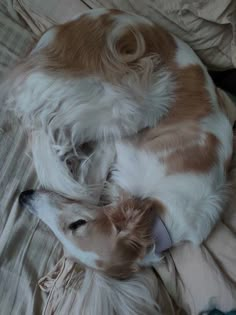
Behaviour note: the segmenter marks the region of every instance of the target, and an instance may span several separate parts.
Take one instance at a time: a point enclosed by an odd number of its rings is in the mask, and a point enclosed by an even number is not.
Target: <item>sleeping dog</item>
[[[215,88],[204,66],[189,46],[146,18],[116,10],[95,10],[81,15],[69,22],[50,28],[41,38],[28,57],[14,69],[4,84],[4,96],[9,108],[14,110],[30,133],[33,157],[39,179],[45,190],[23,192],[20,197],[21,204],[45,222],[62,243],[68,255],[86,266],[116,278],[126,278],[141,267],[158,261],[163,251],[183,241],[190,241],[198,245],[207,237],[220,215],[228,197],[227,170],[232,154],[232,127],[218,100]],[[68,170],[68,161],[80,159],[81,147],[84,143],[98,143],[94,152],[80,163],[80,174],[88,173],[87,164],[97,152],[101,153],[95,168],[100,182],[104,183],[109,169],[109,180],[105,189],[110,203],[98,206],[98,199],[93,197],[93,189],[86,181],[76,180]]]

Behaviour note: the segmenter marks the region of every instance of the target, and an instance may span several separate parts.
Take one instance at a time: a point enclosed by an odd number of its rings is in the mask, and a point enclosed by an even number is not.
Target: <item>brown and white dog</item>
[[[219,104],[215,88],[203,64],[188,45],[145,18],[115,10],[93,10],[65,24],[53,27],[44,34],[26,60],[21,63],[6,81],[5,86],[11,86],[5,94],[8,107],[13,109],[23,121],[24,125],[31,131],[33,156],[39,178],[47,190],[29,191],[22,194],[20,199],[22,204],[27,207],[47,224],[62,243],[68,255],[87,266],[118,278],[128,277],[142,265],[150,265],[158,260],[163,249],[184,241],[189,241],[199,244],[206,238],[219,217],[228,196],[227,169],[232,153],[232,126]],[[68,170],[68,160],[79,157],[82,143],[100,143],[93,154],[98,154],[97,172],[104,174],[115,158],[110,174],[108,194],[112,204],[100,206],[94,201],[91,186],[87,186],[85,181],[77,181]],[[93,158],[92,154],[81,165],[82,169]],[[159,240],[164,237],[164,248],[160,249]]]

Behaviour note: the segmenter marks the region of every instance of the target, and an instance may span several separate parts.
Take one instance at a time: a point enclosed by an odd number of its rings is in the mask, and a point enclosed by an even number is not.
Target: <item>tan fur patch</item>
[[[161,125],[172,124],[178,122],[183,122],[189,120],[198,121],[202,118],[208,115],[212,112],[212,107],[209,94],[205,87],[206,83],[205,75],[202,68],[198,65],[192,65],[182,69],[180,68],[173,68],[173,73],[175,77],[176,82],[175,99],[174,99],[167,117],[161,123]]]
[[[200,128],[198,122],[191,121],[169,126],[157,127],[150,130],[146,130],[141,136],[135,144],[146,150],[159,154],[163,154],[163,157],[159,158],[160,161],[166,165],[166,170],[168,174],[183,172],[207,172],[218,160],[218,156],[217,152],[219,145],[218,139],[212,134],[203,132]]]
[[[110,220],[116,227],[118,233],[116,241],[113,245],[113,250],[111,254],[111,258],[109,263],[104,263],[100,260],[97,261],[98,266],[103,269],[105,269],[105,273],[113,277],[120,278],[125,278],[138,270],[137,259],[142,259],[145,255],[147,250],[153,241],[152,234],[152,227],[155,221],[156,215],[164,215],[165,209],[163,205],[157,200],[148,200],[150,199],[143,200],[131,198],[121,202],[118,206],[108,208],[106,212]]]
[[[159,26],[157,25],[149,26],[151,25],[141,25],[136,26],[132,28],[127,28],[127,30],[121,34],[119,41],[117,43],[117,50],[122,54],[126,55],[133,54],[137,52],[137,42],[135,38],[135,33],[140,35],[143,39],[145,43],[145,46],[142,54],[138,54],[140,59],[143,58],[152,57],[155,55],[160,58],[161,64],[165,63],[166,64],[172,60],[175,54],[176,46],[172,36]],[[135,61],[134,59],[130,61]]]
[[[107,13],[97,18],[90,17],[89,15],[83,15],[77,20],[72,21],[58,27],[56,38],[50,47],[45,52],[48,60],[47,62],[49,67],[53,70],[62,70],[66,72],[75,73],[84,75],[91,74],[96,74],[102,70],[102,56],[104,56],[106,44],[106,37],[111,28],[113,22],[111,18]]]
[[[112,240],[112,225],[107,217],[103,213],[101,209],[101,215],[96,218],[96,220],[93,220],[87,224],[87,232],[88,238],[86,237],[81,237],[78,239],[79,247],[83,250],[88,251],[92,251],[96,248],[98,249],[98,253],[99,255],[99,251],[105,242],[105,239],[110,237]],[[108,251],[111,248],[107,248]]]
[[[215,136],[209,133],[204,133],[200,127],[200,120],[208,115],[213,111],[208,92],[205,87],[206,81],[204,73],[199,65],[193,65],[180,69],[175,66],[171,68],[175,77],[177,86],[175,92],[175,98],[172,103],[167,116],[159,123],[157,127],[150,130],[143,131],[136,139],[136,145],[154,152],[159,153],[163,152],[164,156],[160,159],[166,165],[168,174],[172,174],[178,172],[207,172],[217,161],[217,150],[219,142]],[[201,137],[205,141],[200,144]]]
[[[218,140],[213,134],[205,133],[206,138],[203,145],[201,144],[195,145],[191,147],[185,148],[179,148],[174,152],[161,159],[165,164],[167,169],[167,174],[179,173],[186,172],[206,172],[210,170],[218,161],[218,156],[217,151],[219,144]]]
[[[91,75],[99,76],[111,83],[120,82],[123,76],[132,71],[137,71],[140,76],[148,70],[143,69],[143,59],[158,59],[157,66],[166,64],[172,60],[175,54],[176,46],[173,37],[159,26],[153,24],[153,26],[142,23],[132,26],[125,26],[123,31],[119,34],[112,45],[114,51],[110,50],[109,42],[111,33],[115,28],[119,20],[119,15],[125,14],[118,10],[111,10],[97,17],[92,17],[87,14],[82,15],[79,19],[57,26],[56,36],[53,42],[43,50],[43,55],[37,56],[41,61],[42,67],[54,72],[57,71],[62,71],[71,75],[78,75],[82,76]],[[140,39],[144,44],[144,48],[140,43]],[[39,64],[40,60],[36,62]]]

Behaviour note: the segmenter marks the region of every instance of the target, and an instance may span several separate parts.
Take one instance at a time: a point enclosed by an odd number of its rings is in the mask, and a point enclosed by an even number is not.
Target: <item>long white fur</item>
[[[108,143],[97,145],[90,155],[83,154],[78,148],[76,151],[71,148],[72,144],[66,144],[67,139],[65,137],[65,144],[63,147],[63,141],[55,145],[44,129],[31,131],[31,146],[34,164],[40,184],[49,190],[57,191],[59,193],[70,198],[77,200],[82,200],[91,204],[98,204],[102,191],[106,182],[107,175],[114,160],[115,153],[113,145]],[[68,163],[71,163],[69,168]]]
[[[97,199],[91,197],[93,194],[91,189],[85,185],[81,185],[78,181],[74,180],[66,164],[66,160],[62,161],[59,156],[53,148],[52,142],[50,144],[50,139],[43,129],[37,131],[33,131],[31,135],[32,148],[32,152],[34,163],[40,184],[48,189],[55,191],[66,196],[70,198],[86,200],[88,202],[97,204]]]
[[[171,79],[170,73],[164,69],[151,78],[154,81],[144,89],[137,88],[131,78],[127,78],[122,86],[114,86],[99,79],[94,77],[90,77],[77,79],[67,79],[47,74],[41,71],[30,72],[22,77],[17,78],[13,84],[11,91],[6,101],[9,110],[12,107],[28,129],[43,128],[53,137],[55,132],[59,133],[58,137],[63,137],[64,146],[66,140],[63,134],[69,127],[72,144],[76,145],[91,141],[98,141],[112,138],[115,139],[134,134],[142,128],[154,126],[157,120],[167,113],[169,105],[174,93],[174,84]],[[139,103],[136,99],[140,99]]]

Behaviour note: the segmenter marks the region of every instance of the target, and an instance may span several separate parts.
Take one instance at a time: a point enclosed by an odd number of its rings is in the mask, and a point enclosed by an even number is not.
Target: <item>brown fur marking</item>
[[[147,250],[153,241],[152,234],[152,228],[157,215],[163,215],[165,211],[164,206],[157,200],[151,200],[147,199],[145,200],[135,199],[131,198],[123,201],[115,207],[111,207],[106,210],[106,213],[111,221],[116,227],[118,234],[116,242],[114,245],[110,263],[105,265],[100,261],[97,262],[100,267],[105,268],[106,274],[118,278],[127,278],[131,273],[136,272],[139,267],[136,263],[137,259],[142,259],[145,255]]]
[[[199,121],[200,119],[209,115],[212,111],[212,107],[209,94],[205,87],[206,81],[204,73],[202,69],[199,65],[192,65],[182,68],[173,68],[173,72],[175,77],[176,82],[175,99],[174,99],[167,117],[162,121],[161,125],[172,124],[177,122],[181,122],[189,120]]]

